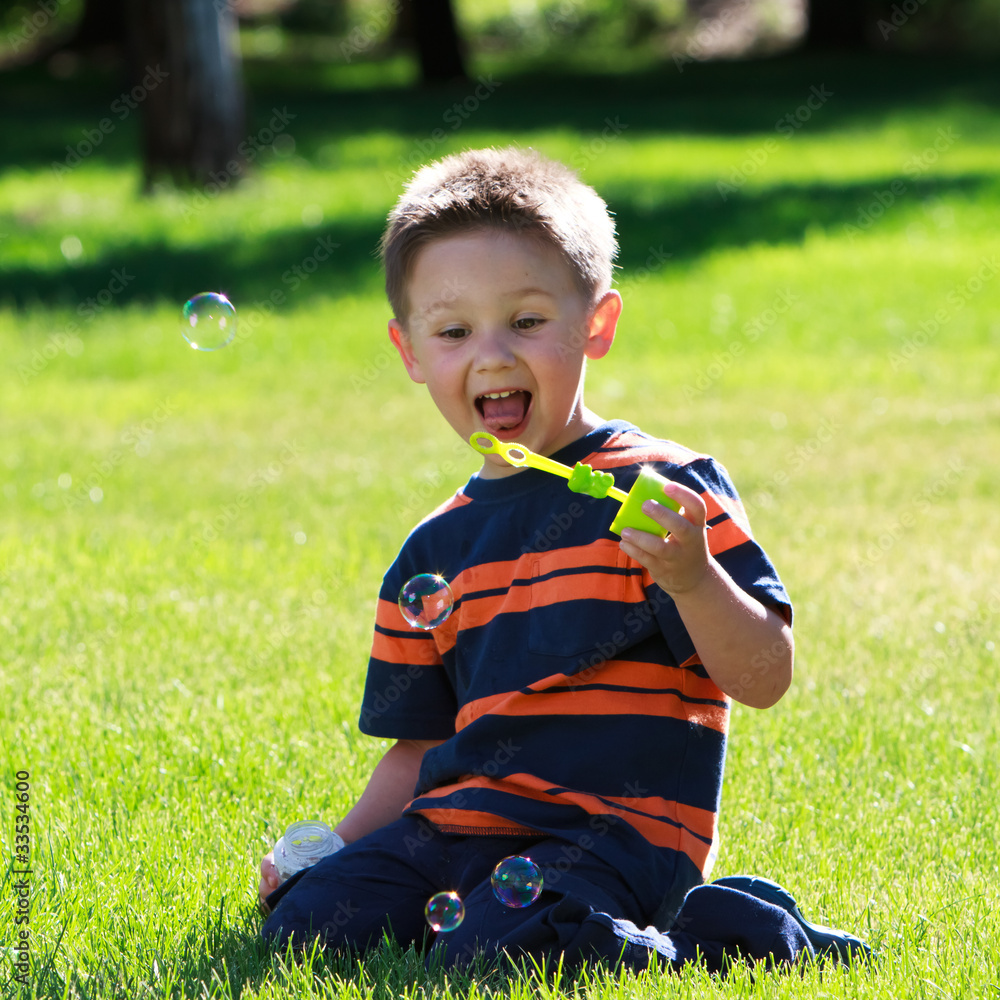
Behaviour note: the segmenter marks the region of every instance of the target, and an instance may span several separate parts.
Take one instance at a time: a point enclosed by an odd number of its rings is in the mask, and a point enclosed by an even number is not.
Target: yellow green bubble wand
[[[646,499],[652,499],[678,512],[681,505],[663,493],[663,487],[670,481],[647,468],[643,467],[628,494],[614,486],[614,475],[579,462],[572,468],[535,453],[516,442],[504,443],[488,432],[476,432],[471,435],[469,440],[472,447],[482,455],[497,454],[514,467],[529,467],[565,478],[571,491],[601,499],[609,497],[622,504],[610,527],[611,531],[620,535],[623,527],[630,527],[664,537],[668,532],[642,511],[642,505]]]

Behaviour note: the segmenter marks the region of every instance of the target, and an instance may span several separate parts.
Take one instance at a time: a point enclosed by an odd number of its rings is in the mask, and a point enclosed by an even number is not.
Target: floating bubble
[[[425,917],[430,927],[437,932],[447,932],[455,930],[463,921],[465,914],[464,903],[456,892],[452,891],[438,892],[429,899],[425,907]]]
[[[182,334],[193,349],[204,351],[216,350],[225,346],[233,340],[236,330],[236,310],[226,296],[219,293],[208,292],[196,295],[186,302],[182,311]]]
[[[398,602],[402,615],[411,626],[426,630],[432,629],[442,624],[450,615],[454,606],[454,595],[448,583],[442,576],[434,574],[418,574],[405,583],[399,593]]]
[[[523,908],[533,903],[541,893],[543,885],[543,876],[538,866],[527,857],[519,856],[511,856],[499,862],[492,873],[491,883],[494,894],[499,901],[510,908]]]

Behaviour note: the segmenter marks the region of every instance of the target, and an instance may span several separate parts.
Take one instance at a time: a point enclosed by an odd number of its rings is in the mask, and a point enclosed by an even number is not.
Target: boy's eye
[[[452,340],[459,340],[467,336],[468,332],[467,328],[455,327],[441,331],[440,335],[443,339]]]
[[[514,321],[513,326],[519,330],[529,330],[541,324],[544,321],[535,317],[525,317]]]

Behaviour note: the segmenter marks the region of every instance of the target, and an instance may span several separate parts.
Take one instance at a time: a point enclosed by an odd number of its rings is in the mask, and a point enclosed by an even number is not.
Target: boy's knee
[[[288,915],[274,911],[268,916],[261,929],[261,936],[265,943],[279,951],[285,951],[291,942],[295,948],[302,948],[308,939],[316,936],[305,933],[307,929],[288,919]]]
[[[357,934],[350,934],[352,919],[356,914],[351,912],[351,907],[341,903],[335,908],[320,913],[310,907],[302,908],[296,905],[296,900],[292,897],[284,899],[267,918],[261,929],[261,935],[265,942],[278,950],[285,950],[290,942],[294,948],[302,948],[319,938],[321,943],[334,948],[350,948],[358,945]]]

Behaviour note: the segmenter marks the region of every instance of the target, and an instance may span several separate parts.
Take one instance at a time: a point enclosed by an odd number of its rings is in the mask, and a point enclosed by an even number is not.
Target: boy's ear
[[[595,360],[604,357],[611,348],[615,336],[617,323],[623,307],[621,295],[617,290],[612,289],[604,293],[594,306],[588,325],[588,338],[584,353],[586,357]]]
[[[409,376],[414,382],[422,384],[427,381],[422,374],[421,367],[412,349],[412,342],[402,325],[397,319],[393,318],[388,323],[389,338],[400,355]]]

